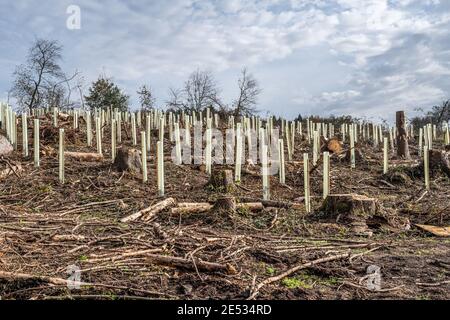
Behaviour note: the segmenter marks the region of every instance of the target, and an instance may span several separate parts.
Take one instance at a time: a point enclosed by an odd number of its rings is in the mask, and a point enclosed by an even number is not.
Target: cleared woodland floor
[[[149,182],[143,185],[139,176],[114,171],[109,160],[99,163],[84,163],[66,160],[66,185],[58,183],[58,164],[56,154],[43,156],[40,169],[33,168],[32,158],[23,159],[19,152],[7,157],[10,164],[21,164],[24,171],[0,180],[0,271],[7,274],[25,274],[35,277],[11,279],[0,277],[0,295],[2,299],[78,299],[85,298],[108,299],[131,298],[152,299],[245,299],[251,295],[258,284],[295,266],[313,260],[349,252],[351,257],[321,263],[298,271],[262,287],[256,294],[257,299],[450,299],[450,238],[438,238],[417,229],[413,224],[420,223],[450,225],[450,184],[449,179],[439,175],[432,178],[432,190],[423,196],[423,178],[418,177],[405,181],[389,181],[382,174],[382,151],[362,144],[361,149],[367,159],[351,171],[348,163],[335,157],[331,158],[331,193],[356,193],[376,198],[386,208],[394,209],[397,215],[408,218],[412,224],[409,230],[374,228],[372,237],[355,236],[346,226],[329,219],[320,218],[322,176],[320,167],[312,173],[311,182],[314,213],[308,214],[302,209],[269,208],[259,212],[238,211],[232,218],[222,220],[214,212],[185,216],[173,216],[166,212],[159,213],[149,222],[135,221],[122,224],[119,219],[157,202],[156,175],[153,159],[149,161]],[[196,166],[177,166],[166,162],[166,194],[180,202],[197,202],[214,201],[221,193],[205,186],[209,177]],[[298,163],[288,163],[286,170],[286,185],[279,185],[277,176],[271,177],[271,199],[300,202],[303,195],[303,166]],[[261,198],[261,177],[243,174],[242,182],[233,195],[238,199]],[[68,279],[67,268],[73,264],[81,269],[81,281],[91,284],[78,289],[69,290],[65,284],[53,284],[37,276]],[[191,269],[158,265],[147,258],[153,254],[171,256],[193,261]],[[207,272],[195,269],[195,259],[232,266],[238,273]],[[363,281],[371,264],[381,268],[381,289],[377,291],[368,290]],[[67,151],[95,151],[84,147],[84,134],[76,132],[67,146]],[[300,160],[302,153],[309,148],[305,142],[298,143],[293,160]],[[42,142],[56,148],[56,140]],[[409,166],[417,163],[417,159],[401,165]]]

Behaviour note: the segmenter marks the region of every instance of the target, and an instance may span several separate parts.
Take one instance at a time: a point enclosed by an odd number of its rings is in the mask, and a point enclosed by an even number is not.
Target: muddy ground
[[[320,212],[322,201],[322,167],[318,167],[311,175],[313,213],[307,214],[303,206],[303,176],[302,153],[309,150],[308,144],[298,138],[293,163],[287,163],[286,185],[280,185],[277,176],[271,177],[271,199],[301,203],[297,209],[268,207],[261,211],[239,210],[232,215],[225,217],[214,212],[174,216],[165,210],[146,222],[138,220],[122,224],[119,219],[162,200],[158,195],[154,159],[148,160],[149,182],[143,185],[139,174],[116,172],[110,163],[109,132],[106,127],[104,145],[105,161],[88,163],[66,159],[65,185],[58,183],[58,161],[56,153],[47,150],[41,159],[41,168],[34,168],[31,149],[29,158],[24,158],[20,149],[0,160],[1,169],[20,164],[23,170],[0,180],[0,295],[3,299],[245,299],[251,296],[257,299],[450,299],[450,238],[440,238],[417,228],[414,224],[450,225],[450,180],[443,175],[437,174],[432,177],[431,190],[424,194],[424,182],[421,176],[396,179],[382,174],[382,150],[365,143],[358,144],[365,158],[352,171],[347,160],[335,156],[331,157],[331,194],[355,193],[374,198],[397,216],[409,220],[409,224],[393,227],[382,224],[371,226],[371,235],[356,235],[349,226],[328,217],[326,212]],[[222,192],[206,186],[209,177],[199,166],[179,166],[165,162],[166,197],[173,197],[179,202],[213,202]],[[243,173],[242,183],[232,193],[238,200],[262,198],[261,176]],[[71,151],[96,151],[87,147],[83,122],[80,130],[72,130],[68,121],[66,128],[66,150]],[[303,268],[256,290],[261,282],[307,262],[348,253],[349,256]],[[67,279],[69,266],[81,269],[81,281],[89,284],[70,290],[65,283],[55,283],[48,279]],[[193,263],[186,268],[156,264],[148,257],[153,254],[184,258]],[[231,266],[236,273],[202,271],[195,267],[195,260]],[[391,155],[391,165],[399,170],[416,165],[419,161],[415,142],[410,140],[413,159],[409,161],[397,160]],[[367,268],[372,265],[380,268],[381,281],[378,290],[371,290],[367,283]],[[41,149],[50,146],[57,149],[57,137],[49,135],[41,139]],[[130,144],[129,129],[122,134],[126,144]],[[166,155],[170,154],[170,142],[166,140]],[[156,131],[151,152],[155,151]],[[41,126],[52,126],[50,119]],[[248,168],[258,173],[259,166]]]

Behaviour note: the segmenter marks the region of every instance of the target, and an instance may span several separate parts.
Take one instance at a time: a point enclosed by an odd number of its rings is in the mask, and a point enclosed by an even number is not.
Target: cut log
[[[162,265],[166,266],[206,272],[223,272],[229,274],[236,274],[237,270],[230,264],[222,264],[210,262],[203,261],[199,259],[193,257],[190,259],[183,259],[185,258],[167,256],[154,254],[149,254],[151,255],[147,255],[147,262],[154,264]]]
[[[199,213],[206,212],[212,210],[215,206],[214,204],[206,203],[179,203],[177,207],[171,209],[171,213],[174,215],[183,214]],[[235,203],[235,210],[240,208],[244,208],[251,211],[258,211],[263,209],[263,204],[260,202],[249,202],[245,203]],[[228,202],[227,206],[232,209],[233,205]],[[223,205],[225,200],[222,200],[221,204]]]
[[[232,170],[213,170],[211,174],[211,176],[207,184],[209,186],[210,186],[216,190],[221,191],[227,193],[233,192],[236,188],[234,184],[234,175]]]
[[[303,205],[299,203],[295,202],[285,201],[270,200],[266,200],[248,197],[243,197],[239,199],[244,203],[259,203],[263,206],[261,209],[262,211],[263,207],[289,208],[292,208],[297,209],[303,207]]]
[[[397,156],[401,158],[403,158],[410,159],[410,155],[409,151],[407,135],[406,130],[406,126],[405,115],[404,111],[398,111],[396,112],[396,116],[397,138],[396,136],[397,144]]]
[[[121,219],[120,221],[124,223],[127,222],[133,221],[138,219],[141,218],[141,220],[146,221],[150,220],[153,216],[162,211],[170,207],[175,205],[175,199],[173,198],[168,198],[166,199],[146,208],[139,211]]]
[[[0,134],[0,156],[6,155],[12,152],[13,151],[13,147],[7,139],[6,137]]]
[[[68,241],[81,241],[85,240],[85,237],[83,235],[65,234],[63,235],[54,235],[52,238],[53,241],[61,242]]]
[[[335,154],[339,154],[342,153],[342,144],[339,140],[338,138],[334,137],[327,140],[325,140],[325,142],[322,146],[322,152],[324,151],[328,151]]]
[[[104,160],[104,156],[102,154],[96,153],[87,153],[77,152],[73,152],[66,151],[64,154],[66,158],[70,158],[75,159],[80,161],[95,162],[100,162]]]
[[[133,173],[140,173],[142,169],[141,155],[139,150],[125,147],[123,147],[118,149],[116,157],[113,165],[117,170],[121,172],[125,171],[129,171]]]
[[[210,211],[213,207],[213,205],[209,203],[179,203],[177,207],[171,209],[171,213],[174,215],[181,214],[200,213]]]

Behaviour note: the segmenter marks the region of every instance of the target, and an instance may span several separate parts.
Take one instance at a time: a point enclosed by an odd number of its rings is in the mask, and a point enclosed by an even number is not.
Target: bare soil
[[[64,284],[55,284],[38,277],[28,279],[0,277],[0,297],[6,299],[247,299],[262,280],[278,275],[295,266],[328,256],[349,253],[351,257],[317,264],[300,270],[262,287],[254,296],[259,299],[450,299],[450,238],[439,238],[416,228],[414,224],[450,225],[450,180],[443,175],[433,175],[431,190],[425,193],[422,175],[399,181],[382,174],[382,150],[365,143],[358,145],[366,159],[351,170],[348,162],[333,155],[331,159],[331,194],[354,193],[376,198],[381,205],[400,217],[409,219],[410,227],[378,225],[371,226],[372,236],[358,236],[347,226],[319,211],[322,201],[322,166],[313,171],[311,178],[313,212],[308,215],[302,207],[298,209],[268,207],[258,212],[239,210],[229,219],[220,220],[214,212],[174,216],[165,210],[146,222],[138,220],[122,224],[119,219],[163,200],[158,197],[154,158],[148,160],[149,182],[143,185],[139,175],[114,171],[109,154],[109,130],[105,128],[104,150],[105,160],[101,163],[83,163],[66,158],[64,186],[58,182],[58,154],[50,152],[41,158],[41,168],[34,168],[31,149],[29,158],[22,157],[21,148],[0,160],[0,169],[19,163],[24,170],[0,180],[0,272],[68,279],[68,266],[75,265],[81,269],[81,281],[89,283],[78,289],[70,289]],[[209,176],[196,165],[178,165],[165,162],[166,197],[173,197],[179,202],[213,202],[222,192],[206,186]],[[309,150],[308,144],[298,138],[293,163],[287,163],[285,185],[280,185],[276,175],[270,178],[271,199],[303,203],[303,178],[302,153]],[[244,173],[242,181],[232,193],[238,201],[262,198],[262,178]],[[73,130],[69,121],[66,127],[66,151],[95,152],[95,148],[87,148],[84,122],[79,130]],[[149,252],[193,260],[193,269],[156,265],[147,259]],[[194,259],[222,264],[230,264],[237,270],[237,274],[197,271]],[[380,266],[381,286],[380,290],[370,290],[364,283],[370,265]],[[415,142],[410,140],[412,161],[390,159],[391,166],[400,171],[419,163]],[[57,150],[55,131],[41,140],[41,149],[50,146]],[[123,134],[124,143],[130,145],[129,128]],[[150,152],[155,155],[156,131]],[[166,141],[166,155],[170,155],[171,143]],[[60,235],[71,235],[75,237],[62,239]],[[50,119],[41,126],[52,126]],[[249,168],[258,172],[259,166]]]

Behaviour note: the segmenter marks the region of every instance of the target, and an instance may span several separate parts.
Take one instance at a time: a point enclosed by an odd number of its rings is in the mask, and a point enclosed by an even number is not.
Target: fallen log
[[[91,153],[73,152],[65,151],[64,154],[66,158],[70,158],[75,159],[80,161],[95,162],[100,162],[104,160],[104,156],[102,154],[96,153]]]
[[[52,238],[53,241],[61,242],[68,241],[81,241],[85,240],[85,237],[82,235],[67,234],[63,235],[54,235]]]
[[[70,280],[60,278],[44,276],[27,274],[21,273],[16,273],[4,271],[0,271],[0,279],[4,279],[8,281],[23,281],[30,280],[44,282],[56,285],[68,285],[72,284],[83,285],[89,285],[89,283],[81,282],[77,282]]]
[[[292,208],[296,209],[304,206],[299,203],[287,201],[267,200],[253,198],[247,197],[244,197],[240,198],[240,199],[242,203],[248,202],[247,203],[251,202],[256,203],[260,203],[265,207],[287,208]]]
[[[136,220],[140,218],[144,221],[148,221],[149,220],[155,215],[171,206],[174,206],[176,202],[174,198],[168,198],[166,199],[146,208],[139,211],[130,215],[120,219],[120,222],[128,222]]]
[[[236,274],[237,270],[230,264],[222,264],[210,262],[203,261],[197,258],[186,259],[178,257],[165,256],[165,255],[150,254],[146,256],[146,261],[152,264],[162,265],[164,266],[180,268],[191,270],[209,272],[223,272],[229,274]]]
[[[181,214],[199,213],[206,212],[212,210],[215,206],[215,204],[205,203],[179,203],[177,207],[171,209],[171,213],[174,215]],[[245,203],[235,203],[235,209],[244,209],[254,211],[262,210],[264,206],[261,202],[249,202]]]

